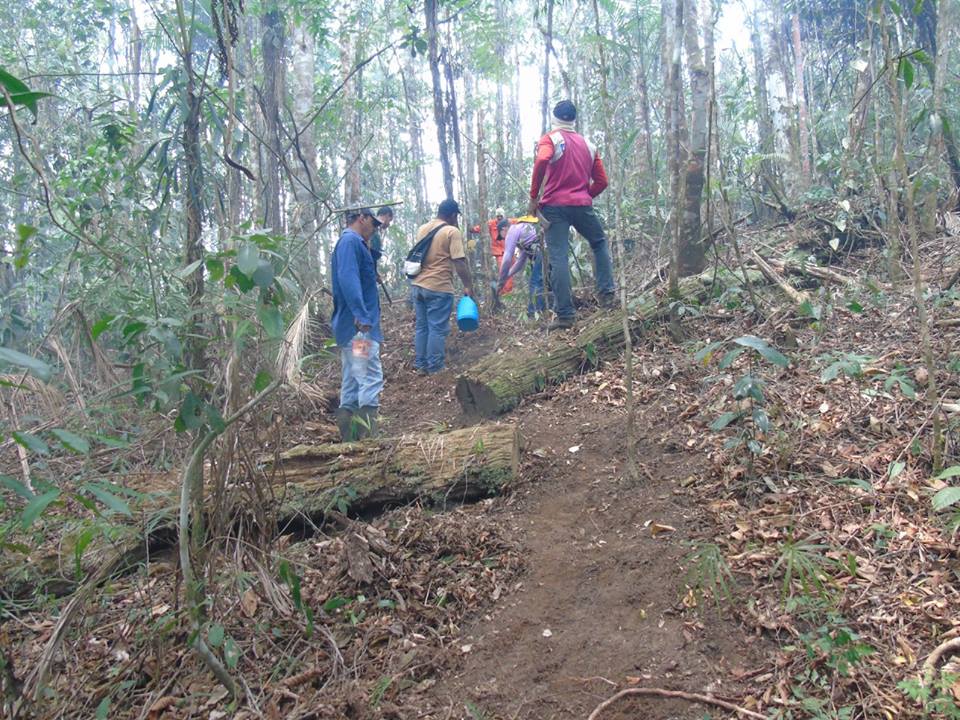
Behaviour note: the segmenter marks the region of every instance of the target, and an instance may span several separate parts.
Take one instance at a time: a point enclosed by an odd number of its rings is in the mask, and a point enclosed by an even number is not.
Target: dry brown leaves
[[[207,583],[208,596],[217,598],[208,626],[221,625],[225,639],[217,652],[237,654],[235,674],[247,689],[237,717],[254,717],[254,707],[268,717],[288,718],[311,712],[313,717],[391,717],[391,708],[416,707],[434,672],[458,653],[459,625],[464,616],[490,606],[509,591],[522,562],[516,548],[505,539],[484,505],[436,515],[416,507],[392,511],[369,524],[341,519],[341,530],[333,535],[318,535],[298,542],[286,535],[277,545],[270,572],[262,569],[262,561],[239,547],[229,563],[218,559]],[[179,605],[176,567],[162,562],[152,564],[150,572],[121,579],[106,591],[71,638],[54,672],[51,697],[36,707],[37,717],[93,717],[100,702],[109,704],[109,717],[175,718],[192,716],[226,717],[226,699],[186,647],[186,619]],[[40,651],[51,624],[40,615],[6,626],[17,670],[28,668]],[[277,569],[282,559],[291,570],[284,582]],[[298,584],[299,603],[292,585]]]

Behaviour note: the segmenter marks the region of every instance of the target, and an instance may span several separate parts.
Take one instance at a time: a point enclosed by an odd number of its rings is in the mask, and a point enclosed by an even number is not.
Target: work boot
[[[598,300],[600,307],[609,309],[618,307],[619,304],[616,296],[614,292],[603,292],[598,295]]]
[[[336,421],[342,442],[349,442],[355,439],[355,435],[353,427],[354,423],[354,414],[352,410],[344,407],[339,407],[336,412]]]
[[[357,412],[357,416],[354,421],[357,435],[357,439],[369,437],[376,437],[377,433],[377,425],[379,408],[376,406],[363,406]]]
[[[548,332],[553,331],[569,329],[573,327],[575,323],[575,319],[572,317],[558,317],[547,328]]]

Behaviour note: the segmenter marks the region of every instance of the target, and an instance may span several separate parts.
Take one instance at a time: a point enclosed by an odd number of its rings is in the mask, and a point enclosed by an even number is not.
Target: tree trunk
[[[410,138],[412,158],[414,169],[414,189],[416,200],[416,217],[418,222],[428,216],[429,210],[427,202],[425,173],[424,172],[425,159],[422,141],[421,120],[419,109],[420,98],[415,86],[417,75],[412,60],[409,54],[405,58],[403,68],[400,74],[403,85],[407,116],[407,127]]]
[[[760,163],[761,183],[774,198],[783,205],[783,191],[780,185],[780,170],[774,158],[775,148],[775,132],[770,108],[767,84],[767,70],[759,30],[755,25],[751,34],[751,38],[755,75],[755,100],[757,107],[757,119],[760,151],[762,156]]]
[[[437,132],[440,160],[446,197],[450,198],[454,197],[454,184],[448,146],[447,118],[443,102],[443,88],[439,66],[440,61],[437,34],[437,0],[424,0],[424,4],[428,42],[428,57],[432,81],[434,116]]]
[[[317,163],[317,151],[313,126],[305,127],[311,113],[315,88],[315,43],[312,33],[304,19],[299,19],[293,23],[291,30],[293,120],[296,156],[292,164],[293,175],[298,180],[292,184],[296,205],[292,215],[297,221],[292,224],[291,233],[295,227],[298,236],[306,238],[307,268],[310,283],[324,284],[323,271],[320,262],[320,250],[317,230],[320,219],[317,214],[317,203],[313,200],[317,190],[316,173]]]
[[[540,135],[543,136],[548,130],[549,81],[550,71],[550,56],[552,52],[553,24],[554,0],[546,0],[547,6],[547,25],[544,37],[544,58],[542,74],[541,121],[541,128]]]
[[[805,64],[803,45],[801,39],[799,16],[795,11],[791,22],[795,69],[795,76],[796,96],[798,112],[798,131],[801,179],[801,189],[808,189],[811,179],[810,150],[809,143],[810,129],[804,78]]]
[[[261,101],[267,147],[264,154],[263,197],[264,225],[276,233],[283,233],[284,229],[281,207],[281,182],[279,158],[282,150],[279,138],[279,114],[280,100],[284,93],[283,88],[285,32],[281,15],[275,6],[265,12],[261,19],[262,33],[261,42],[264,70],[263,91]]]
[[[261,467],[273,486],[272,496],[281,499],[275,513],[279,529],[303,524],[305,516],[320,525],[326,513],[347,503],[350,516],[367,516],[416,501],[440,508],[498,494],[518,476],[521,441],[515,424],[497,424],[474,426],[442,434],[414,435],[343,444],[300,445],[278,455],[263,458]],[[108,564],[120,570],[140,562],[148,550],[153,553],[176,542],[176,525],[163,510],[172,503],[176,493],[172,477],[167,485],[136,488],[148,497],[133,515],[146,518],[146,527],[136,528],[125,542],[93,541],[83,555],[82,566],[85,576]],[[33,555],[27,569],[22,560],[0,564],[5,593],[12,597],[26,597],[38,590],[57,595],[67,595],[77,588],[77,578],[62,575],[62,569],[74,567],[73,547],[61,546],[53,554]],[[233,496],[226,515],[236,522],[255,520],[245,488]]]
[[[654,164],[653,141],[652,126],[650,116],[650,105],[645,51],[647,40],[643,25],[643,16],[641,12],[639,3],[636,3],[635,9],[639,35],[639,45],[637,55],[638,68],[637,73],[637,91],[639,99],[640,116],[644,133],[644,143],[647,179],[650,184],[653,205],[657,214],[658,222],[660,218],[659,185],[657,175],[657,169]]]
[[[709,94],[709,74],[704,62],[700,46],[698,18],[696,0],[687,0],[684,6],[686,16],[684,20],[684,39],[691,79],[691,119],[685,176],[685,191],[682,227],[680,234],[680,245],[677,251],[679,275],[684,277],[701,272],[705,266],[705,251],[701,234],[701,201],[704,184],[707,130],[707,109]]]
[[[600,360],[616,357],[623,351],[625,339],[622,313],[603,312],[596,315],[574,339],[560,335],[549,335],[545,343],[533,347],[527,346],[491,355],[468,369],[457,378],[456,394],[464,412],[470,416],[491,417],[507,412],[517,406],[524,397],[597,365]],[[667,315],[672,301],[661,301],[651,297],[643,298],[629,318],[632,332],[641,332],[645,322]],[[678,299],[688,302],[706,296],[709,278],[698,276],[684,279],[678,286]]]

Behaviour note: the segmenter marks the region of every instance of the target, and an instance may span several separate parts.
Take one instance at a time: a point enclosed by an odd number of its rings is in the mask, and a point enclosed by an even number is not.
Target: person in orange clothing
[[[488,220],[488,229],[491,239],[491,252],[496,261],[497,277],[499,273],[502,264],[505,250],[505,242],[506,232],[501,231],[498,226],[505,217],[505,212],[502,207],[498,207],[495,211],[496,218]],[[511,277],[500,292],[500,295],[505,295],[510,293],[513,288],[513,281]],[[512,225],[516,220],[510,219]]]

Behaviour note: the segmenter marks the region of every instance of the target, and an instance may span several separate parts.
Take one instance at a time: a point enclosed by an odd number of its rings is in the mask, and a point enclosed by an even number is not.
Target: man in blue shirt
[[[369,208],[347,211],[346,226],[332,254],[331,270],[334,305],[332,324],[335,340],[340,350],[342,369],[340,404],[337,414],[337,422],[343,441],[357,440],[374,433],[379,406],[379,398],[383,385],[383,374],[379,354],[380,345],[383,339],[380,324],[380,308],[376,277],[376,267],[368,245],[370,238],[381,224]]]

